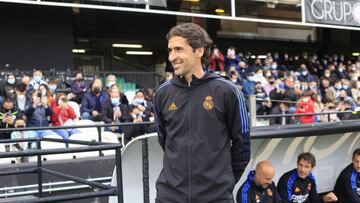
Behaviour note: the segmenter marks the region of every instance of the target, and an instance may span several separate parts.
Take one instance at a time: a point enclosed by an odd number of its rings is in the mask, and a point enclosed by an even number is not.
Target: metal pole
[[[120,148],[116,148],[115,163],[116,161],[116,169],[117,187],[118,191],[117,193],[118,203],[122,203],[124,202],[123,197],[123,192],[122,175],[122,167],[121,152]]]
[[[102,136],[101,131],[101,127],[98,126],[97,128],[98,134],[98,141],[101,142],[102,142]],[[103,156],[103,154],[101,150],[99,150],[99,157]]]
[[[150,202],[149,197],[149,166],[148,149],[148,142],[147,138],[146,138],[142,140],[142,159],[143,177],[143,193],[144,203],[148,203]]]
[[[249,105],[250,121],[251,127],[256,127],[256,115],[257,117],[256,112],[256,96],[254,95],[250,95],[249,98]]]
[[[328,122],[330,122],[330,113],[326,114],[328,115]]]
[[[38,195],[39,197],[43,197],[42,182],[42,155],[39,154],[37,157],[37,164],[38,180]],[[40,150],[41,150],[41,140],[39,139],[37,139],[37,149]]]

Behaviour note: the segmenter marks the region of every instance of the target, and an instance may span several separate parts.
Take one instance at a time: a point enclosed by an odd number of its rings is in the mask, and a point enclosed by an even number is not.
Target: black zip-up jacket
[[[315,177],[310,172],[309,176],[304,179],[300,178],[298,175],[297,169],[294,169],[281,176],[277,185],[278,192],[281,198],[283,203],[321,203],[322,201],[317,193]]]
[[[254,181],[253,180],[255,174],[255,170],[249,172],[247,180],[246,180],[240,188],[237,194],[237,203],[281,203],[281,200],[279,196],[275,185],[273,181],[267,188],[266,188],[256,185]]]
[[[156,122],[158,133],[159,142],[164,151],[163,168],[156,184],[157,192],[156,203],[204,203],[217,202],[226,203],[234,201],[232,193],[234,185],[240,178],[250,159],[249,121],[243,96],[233,83],[225,80],[213,73],[206,73],[200,80],[194,76],[189,85],[184,78],[175,77],[169,82],[164,83],[156,90],[154,101]]]
[[[341,172],[337,180],[334,188],[334,192],[338,199],[338,203],[360,203],[360,174],[355,171],[352,164],[350,164]]]

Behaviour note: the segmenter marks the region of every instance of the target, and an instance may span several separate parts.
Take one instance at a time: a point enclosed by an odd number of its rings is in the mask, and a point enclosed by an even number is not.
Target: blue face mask
[[[119,98],[111,98],[111,104],[115,106],[119,105],[120,103]]]
[[[41,77],[39,76],[34,76],[34,80],[37,84],[38,83],[41,81]]]
[[[57,87],[58,86],[50,85],[49,88],[52,93],[54,93]]]
[[[11,84],[15,84],[15,80],[13,79],[8,79],[8,83]]]
[[[146,103],[144,99],[135,99],[134,98],[133,103],[135,106],[139,105],[146,106]]]

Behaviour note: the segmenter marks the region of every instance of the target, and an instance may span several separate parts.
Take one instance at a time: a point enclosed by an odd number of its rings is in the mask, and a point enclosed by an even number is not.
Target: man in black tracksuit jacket
[[[307,153],[303,153],[298,156],[297,164],[297,168],[290,171],[282,175],[277,185],[278,191],[283,203],[316,203],[327,202],[331,202],[337,200],[336,196],[331,192],[324,196],[322,200],[317,193],[317,189],[315,178],[311,172],[315,165],[315,156],[308,152]]]
[[[237,194],[237,203],[281,203],[281,200],[276,188],[275,184],[273,180],[275,173],[275,171],[270,162],[266,161],[262,161],[257,164],[256,169],[249,172],[247,180],[243,184],[240,188]]]
[[[352,163],[345,168],[340,174],[337,180],[334,188],[334,192],[335,194],[338,198],[338,202],[341,203],[360,203],[360,147],[353,152],[353,154]]]
[[[173,64],[176,76],[169,82],[163,83],[156,92],[154,97],[155,119],[157,126],[159,142],[164,151],[163,168],[156,184],[157,192],[156,203],[234,203],[232,192],[235,184],[240,178],[250,159],[249,121],[243,96],[234,84],[221,78],[217,75],[212,73],[205,73],[202,68],[201,59],[204,55],[204,43],[198,48],[192,48],[190,40],[173,33],[174,28],[170,31],[174,36],[168,36],[169,61]],[[176,32],[181,32],[185,29],[187,34],[196,35],[194,39],[208,34],[197,25],[190,23],[175,26]]]

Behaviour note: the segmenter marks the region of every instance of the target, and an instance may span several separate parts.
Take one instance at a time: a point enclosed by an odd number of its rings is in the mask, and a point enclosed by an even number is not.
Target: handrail
[[[33,173],[37,174],[38,192],[38,198],[29,200],[10,200],[7,202],[32,202],[36,203],[41,202],[55,202],[75,200],[94,197],[109,196],[117,195],[119,202],[123,203],[122,171],[121,156],[121,144],[105,143],[95,144],[89,141],[84,141],[68,140],[49,138],[35,138],[31,139],[22,139],[22,141],[36,141],[38,149],[12,152],[0,152],[0,158],[16,157],[23,156],[37,156],[37,165],[38,166],[24,169],[13,169],[8,171],[0,172],[0,176],[5,176],[9,175]],[[110,186],[93,181],[88,180],[56,171],[44,168],[42,164],[42,155],[61,154],[79,152],[100,151],[102,150],[115,150],[115,164],[118,169],[117,172],[117,187]],[[75,182],[84,184],[101,189],[100,191],[82,193],[78,194],[61,195],[53,196],[43,197],[43,174],[48,174],[65,179],[71,180]],[[44,141],[51,142],[74,143],[88,144],[87,147],[66,148],[46,149],[41,149],[41,142]],[[17,140],[4,140],[0,143],[7,143],[16,141]]]

